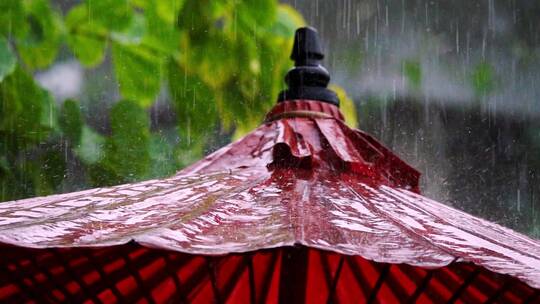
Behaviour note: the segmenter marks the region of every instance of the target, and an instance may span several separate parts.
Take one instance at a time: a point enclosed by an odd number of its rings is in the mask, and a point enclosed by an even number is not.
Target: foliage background
[[[106,185],[110,185],[169,175],[257,125],[283,87],[283,78],[291,63],[288,59],[294,30],[305,23],[301,15],[293,8],[273,0],[228,1],[222,0],[89,0],[82,1],[3,0],[0,4],[0,201]],[[56,98],[37,83],[41,71],[46,70],[59,61],[69,61],[83,67],[85,73],[94,73],[80,100]],[[111,87],[116,93],[114,98],[99,93]],[[113,78],[103,71],[112,68]],[[47,82],[51,78],[46,75],[40,80]]]

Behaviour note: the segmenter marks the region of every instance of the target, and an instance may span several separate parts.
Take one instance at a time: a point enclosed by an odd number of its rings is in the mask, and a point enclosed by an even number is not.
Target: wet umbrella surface
[[[39,302],[252,302],[435,302],[534,302],[540,300],[540,243],[513,231],[448,207],[420,195],[418,187],[419,173],[398,158],[369,135],[345,126],[336,95],[326,88],[330,76],[320,64],[323,56],[314,29],[304,28],[297,32],[292,58],[297,65],[287,75],[288,89],[280,94],[278,103],[268,114],[263,124],[251,133],[169,178],[72,193],[0,203],[0,242],[4,243],[0,256],[0,300],[17,303],[32,300]]]

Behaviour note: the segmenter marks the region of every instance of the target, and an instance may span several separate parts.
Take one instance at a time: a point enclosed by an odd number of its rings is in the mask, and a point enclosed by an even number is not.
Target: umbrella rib
[[[251,253],[245,258],[248,258],[244,261],[246,261],[248,268],[249,281],[250,293],[250,302],[251,304],[255,304],[256,302],[256,289],[254,273],[253,258],[253,254]]]
[[[500,280],[496,279],[490,277],[489,272],[483,270],[477,278],[474,283],[474,287],[481,292],[486,295],[492,294],[485,303],[492,303],[501,298],[503,294],[511,294],[519,298],[524,298],[525,296],[520,291],[520,286],[514,283],[524,284],[518,280],[513,281],[511,276],[505,275],[504,276],[503,284],[499,284]],[[498,286],[493,289],[493,285]],[[510,289],[511,285],[514,288]],[[495,288],[495,292],[491,292],[494,290]]]
[[[141,277],[139,272],[138,269],[134,269],[133,265],[134,265],[128,255],[129,254],[124,253],[123,255],[122,253],[122,258],[126,264],[126,267],[134,279],[141,290],[146,299],[149,303],[155,303],[155,302],[151,294],[146,285]]]
[[[101,278],[105,283],[106,284],[105,288],[102,292],[106,290],[107,290],[107,285],[111,291],[118,300],[119,302],[123,297],[122,295],[117,288],[105,273],[103,270],[103,264],[99,261],[94,258],[92,254],[85,252],[84,254],[91,264],[96,265],[98,266],[94,268]]]
[[[429,269],[419,285],[417,287],[413,293],[409,298],[406,303],[415,303],[422,293],[428,286],[433,276],[434,269]]]
[[[482,278],[482,272],[487,270],[485,268],[471,263],[454,263],[451,265],[441,269],[436,274],[440,282],[450,291],[454,290],[454,293],[458,292],[461,294],[459,299],[468,303],[481,301],[475,293],[471,292],[463,292],[469,289],[466,288],[464,290],[462,285],[466,283],[468,279],[472,280],[468,285],[487,297],[491,291],[495,290],[501,286],[499,279],[491,283],[498,287],[493,288],[486,282]]]
[[[148,294],[152,294],[148,290],[156,291],[159,295],[159,287],[165,282],[168,277],[173,276],[173,270],[178,269],[182,267],[191,260],[191,255],[185,255],[173,261],[169,259],[170,263],[167,263],[167,259],[163,257],[164,253],[156,253],[152,250],[148,256],[148,263],[134,262],[133,265],[141,265],[140,268],[144,268],[161,259],[164,261],[162,267],[156,268],[154,272],[145,279],[144,284]],[[183,292],[186,290],[191,290],[191,288],[184,288],[181,286],[176,289],[176,294],[173,293],[168,301],[172,303],[189,303],[186,298]],[[130,299],[126,299],[125,302],[130,303],[135,302],[135,300],[132,296]],[[158,300],[153,299],[154,302],[159,302],[163,301],[162,299]],[[188,257],[185,259],[182,257]],[[203,272],[204,268],[202,268]]]
[[[355,277],[356,281],[360,286],[362,293],[366,299],[368,298],[369,290],[370,289],[369,285],[366,281],[359,267],[356,262],[352,256],[348,256],[347,259],[347,263],[349,266],[349,268]]]
[[[50,274],[49,269],[46,268],[48,267],[42,267],[41,263],[38,263],[38,262],[32,255],[29,259],[36,269],[40,270],[52,284],[52,285],[56,286],[57,290],[67,298],[72,300],[68,300],[71,302],[75,301],[73,297],[62,284],[58,284],[51,273]]]
[[[180,278],[179,277],[175,271],[178,267],[183,264],[177,262],[176,260],[171,260],[169,253],[163,251],[162,256],[165,261],[166,265],[165,269],[167,273],[172,279],[175,285],[176,289],[175,295],[177,296],[177,299],[174,299],[170,302],[188,303],[187,299],[186,299],[182,289],[183,289]]]
[[[510,277],[514,282],[512,283],[512,287],[505,295],[511,294],[519,298],[525,298],[529,293],[529,297],[530,296],[535,292],[532,292],[530,286],[520,280],[508,275],[505,275]],[[540,294],[540,289],[533,289],[539,292]],[[531,293],[530,295],[529,292]]]
[[[440,291],[434,290],[429,288],[432,282],[438,282],[442,284],[446,283],[443,278],[442,280],[436,276],[438,270],[443,269],[443,268],[423,270],[428,272],[423,276],[418,273],[418,270],[423,268],[417,268],[417,266],[412,266],[408,264],[402,264],[399,266],[405,268],[409,270],[403,270],[414,283],[418,285],[417,289],[419,289],[421,285],[426,284],[418,292],[417,298],[418,297],[423,294],[429,298],[433,302],[439,302],[443,300],[443,296]],[[413,303],[412,300],[416,301],[418,299],[412,299],[408,303]],[[426,279],[426,282],[422,281]],[[429,273],[429,278],[427,277]]]
[[[275,266],[279,257],[277,251],[271,254],[271,259],[264,277],[262,282],[261,289],[260,299],[259,303],[266,303],[267,301],[268,292],[272,281],[273,275],[276,270]]]
[[[235,285],[242,274],[245,271],[246,267],[249,268],[248,264],[246,259],[248,259],[247,257],[243,257],[241,262],[238,263],[237,267],[226,282],[222,285],[224,285],[221,292],[220,291],[221,297],[222,299],[226,301],[229,297],[231,293],[234,289]],[[248,274],[248,281],[249,279],[249,272]],[[248,283],[251,285],[251,282]]]
[[[15,271],[11,271],[8,266],[2,263],[2,267],[6,271],[3,273],[8,273],[13,277],[16,282],[16,284],[20,290],[20,294],[26,296],[26,299],[33,299],[36,301],[41,298],[48,293],[43,292],[43,288],[41,284],[37,284],[33,276],[28,276],[28,279],[32,282],[30,286],[24,283],[24,279],[21,274],[21,270],[19,266],[15,261],[12,265],[13,265]],[[31,285],[33,285],[40,290],[39,293],[37,293]],[[30,298],[26,293],[32,294]],[[51,297],[50,301],[55,302]]]
[[[338,281],[340,277],[345,258],[343,257],[345,256],[340,256],[340,258],[334,277],[331,284],[328,297],[326,302],[329,304],[333,302],[332,300],[336,294],[336,292]]]
[[[329,290],[329,294],[332,283],[332,276],[329,263],[327,254],[324,252],[319,252],[318,254],[323,270],[326,282],[326,285],[327,283]]]
[[[189,292],[184,296],[182,297],[187,298],[189,297],[189,293],[190,292],[197,291],[196,289],[197,285],[201,283],[205,278],[208,272],[208,269],[204,267],[198,267],[196,271],[190,276],[188,278],[184,278],[183,282],[183,288],[182,292],[183,291]],[[186,301],[187,304],[191,301]]]
[[[214,296],[215,303],[223,303],[221,300],[220,293],[217,285],[215,261],[216,262],[213,257],[207,257],[206,260],[207,269],[209,274],[210,279],[213,292]]]
[[[504,281],[503,285],[498,288],[495,293],[490,296],[484,303],[485,304],[492,303],[496,303],[499,298],[508,290],[511,285],[511,281],[509,277],[506,276]]]
[[[109,280],[113,282],[119,282],[127,278],[133,279],[137,285],[137,289],[126,291],[127,293],[121,300],[122,302],[129,303],[137,302],[140,298],[141,294],[145,295],[147,298],[150,293],[149,290],[153,290],[157,286],[171,274],[172,269],[176,269],[183,266],[187,260],[183,259],[179,259],[171,264],[164,263],[164,266],[158,269],[145,279],[142,293],[139,287],[141,285],[135,276],[137,275],[139,269],[143,269],[150,266],[156,261],[162,258],[162,254],[156,252],[156,250],[149,250],[137,245],[144,252],[136,257],[131,257],[129,265],[119,268],[108,274]],[[128,251],[119,252],[115,250],[113,260],[123,260],[123,255],[127,253],[132,253],[133,251],[128,247]],[[178,297],[181,301],[183,298],[181,293]],[[129,266],[137,266],[136,270]],[[149,301],[155,301],[152,297]],[[125,249],[127,246],[121,246]],[[180,292],[183,290],[177,290]],[[173,301],[176,303],[179,301]],[[185,290],[189,288],[184,288]]]
[[[435,272],[433,280],[441,284],[439,288],[438,295],[441,299],[445,299],[445,295],[441,292],[440,288],[442,288],[450,294],[450,298],[455,295],[470,276],[477,270],[476,265],[472,264],[462,264],[453,263],[448,266],[440,268]],[[470,296],[469,299],[462,299],[466,302],[471,302]],[[468,297],[465,294],[464,297]]]
[[[87,262],[81,265],[72,267],[79,275],[81,277],[90,274],[94,271],[100,276],[102,276],[98,270],[99,270],[107,265],[111,265],[121,260],[116,250],[112,251],[106,250],[99,250],[100,256],[99,258],[101,262],[98,264],[102,268],[97,269],[95,264],[95,258],[91,260],[85,248],[81,253],[80,257],[84,257]],[[105,278],[94,283],[86,285],[89,289],[88,293],[93,295],[95,297],[104,283],[109,285],[109,282],[118,282],[126,276],[123,268],[119,268],[109,272]],[[146,255],[142,255],[137,258],[137,262],[143,264],[148,260]],[[122,301],[126,302],[126,296],[121,295]],[[90,269],[84,269],[86,265]],[[102,302],[100,299],[96,302]],[[90,250],[94,252],[94,249]]]
[[[304,303],[306,290],[307,276],[309,260],[309,256],[307,247],[300,246],[302,247],[287,247],[281,250],[282,256],[279,289],[279,303]]]
[[[518,279],[508,275],[503,275],[504,279],[503,283],[499,285],[500,279],[495,278],[490,276],[488,271],[482,269],[481,273],[477,277],[474,283],[474,287],[481,292],[487,296],[489,292],[495,289],[495,292],[492,292],[490,297],[484,303],[488,303],[509,302],[504,300],[503,298],[511,295],[517,298],[521,299],[525,298],[527,294],[524,294],[523,286],[528,286],[522,282]],[[494,285],[498,287],[495,288],[491,287]]]
[[[401,282],[397,281],[394,275],[394,272],[398,272],[399,268],[397,264],[389,264],[391,265],[386,279],[386,283],[388,286],[390,291],[395,297],[395,298],[401,300],[399,301],[404,301],[407,297],[408,293],[407,292],[402,285]]]
[[[380,271],[379,276],[374,286],[368,299],[367,303],[374,303],[374,302],[381,287],[387,275],[388,275],[391,264],[387,263],[385,263]]]
[[[48,284],[49,283],[47,286],[42,286],[46,284],[37,281],[37,279],[32,274],[28,273],[28,270],[26,270],[27,277],[33,284],[35,286],[39,289],[39,295],[41,295],[46,294],[50,301],[54,302],[58,302],[58,300],[53,297],[49,292],[52,291],[47,289],[47,287],[51,288],[52,283],[49,278]],[[39,271],[39,268],[37,268],[35,262],[32,261],[34,259],[30,258],[29,259],[31,262],[31,265]],[[17,270],[21,270],[21,266],[23,266],[16,263],[14,263],[15,267]],[[39,296],[35,298],[39,300]]]
[[[478,275],[480,271],[479,267],[476,267],[463,282],[459,287],[453,294],[452,297],[448,300],[447,304],[449,304],[453,303],[458,300],[461,295],[474,280]]]
[[[74,271],[74,267],[68,264],[67,260],[76,260],[72,256],[68,257],[64,257],[58,252],[56,248],[52,248],[54,249],[50,249],[51,257],[55,261],[45,260],[41,261],[41,263],[48,265],[54,264],[54,261],[60,262],[65,269],[67,276],[68,282],[61,282],[61,284],[67,284],[69,281],[69,275],[77,282],[81,288],[81,293],[83,294],[83,298],[87,299],[91,299],[96,303],[104,303],[96,295],[99,288],[98,284],[90,285],[85,284],[81,278],[85,275],[94,270],[94,266],[90,266],[92,269],[85,273],[80,272],[77,276]],[[83,258],[90,262],[86,256],[80,254],[79,258]],[[55,279],[57,281],[61,278],[57,276]],[[82,302],[82,300],[75,300],[75,302]],[[93,291],[88,291],[91,289]]]
[[[52,248],[48,250],[62,266],[65,270],[68,275],[79,285],[81,289],[80,291],[83,296],[88,299],[92,299],[96,303],[103,303],[94,293],[88,293],[88,287],[81,278],[81,277],[75,274],[72,268],[67,261],[58,251],[58,249]],[[83,301],[78,299],[74,302],[81,302]]]

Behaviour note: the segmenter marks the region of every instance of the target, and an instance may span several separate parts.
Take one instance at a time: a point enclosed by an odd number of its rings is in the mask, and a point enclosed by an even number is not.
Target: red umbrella
[[[4,302],[224,302],[435,302],[534,302],[539,300],[540,280],[540,243],[506,228],[472,216],[421,196],[418,189],[418,173],[370,136],[345,125],[334,93],[326,89],[330,76],[319,63],[323,56],[314,29],[302,28],[297,33],[292,57],[297,65],[287,75],[288,90],[280,94],[279,102],[269,113],[261,126],[240,140],[221,149],[170,178],[2,203],[0,207],[0,242],[4,244],[0,254],[0,300]]]

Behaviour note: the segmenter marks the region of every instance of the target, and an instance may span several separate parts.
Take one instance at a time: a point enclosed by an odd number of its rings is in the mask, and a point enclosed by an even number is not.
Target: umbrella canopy
[[[456,210],[420,195],[418,187],[419,173],[397,157],[368,134],[345,125],[334,93],[325,88],[330,78],[320,63],[322,53],[314,29],[302,28],[297,33],[292,57],[297,64],[286,77],[290,88],[280,94],[279,102],[268,114],[263,124],[251,133],[169,178],[9,202],[0,204],[0,264],[0,301],[135,302],[383,302],[510,302],[537,301],[540,295],[540,243],[511,230]]]

